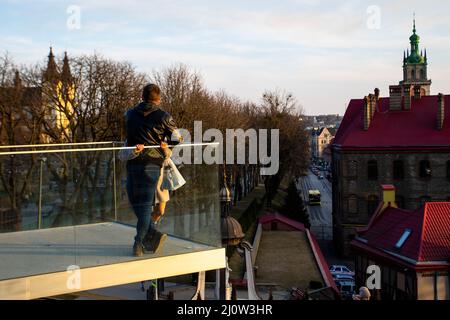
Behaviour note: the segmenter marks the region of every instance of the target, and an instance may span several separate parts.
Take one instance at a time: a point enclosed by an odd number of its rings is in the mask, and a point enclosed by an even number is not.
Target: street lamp
[[[225,176],[223,188],[220,190],[221,214],[221,231],[222,245],[226,247],[238,245],[245,236],[242,230],[242,228],[238,221],[229,214],[229,210],[231,199],[231,194],[226,184],[226,178]],[[229,271],[231,270],[228,265],[228,257],[226,257],[226,268],[224,269],[218,270],[217,277],[219,280],[217,284],[218,297],[222,300],[229,300],[231,297],[231,287],[229,284]]]

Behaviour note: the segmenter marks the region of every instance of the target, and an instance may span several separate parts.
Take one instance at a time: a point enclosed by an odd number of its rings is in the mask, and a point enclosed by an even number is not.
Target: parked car
[[[335,281],[339,281],[352,280],[354,281],[354,277],[350,275],[336,274],[332,274],[332,276]]]
[[[353,277],[356,274],[347,267],[343,265],[333,265],[331,266],[330,267],[330,271],[333,276],[336,275],[348,275]]]
[[[355,281],[352,279],[343,279],[341,280],[335,280],[337,286],[340,292],[343,299],[346,300],[351,300],[353,296],[355,293]]]

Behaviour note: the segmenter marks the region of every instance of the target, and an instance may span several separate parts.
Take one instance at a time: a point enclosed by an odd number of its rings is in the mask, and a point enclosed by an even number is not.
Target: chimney
[[[372,108],[372,119],[373,117],[374,116],[375,112],[379,111],[379,107],[380,91],[378,88],[375,88],[374,92],[374,96]]]
[[[375,95],[373,94],[369,94],[369,98],[371,103],[371,112],[370,114],[371,118],[371,122],[373,119],[373,117],[377,107],[377,99]]]
[[[413,90],[413,86],[409,85],[409,86],[407,85],[403,87],[403,104],[404,110],[411,110],[411,94]]]
[[[420,85],[416,85],[415,87],[414,85],[414,99],[417,100],[421,99],[422,95],[421,85],[420,87]]]
[[[377,100],[379,99],[380,93],[380,89],[379,88],[375,88],[374,90],[374,94]]]
[[[390,111],[399,111],[401,110],[402,100],[402,87],[398,85],[393,85],[389,86],[390,95],[389,108]]]
[[[395,186],[393,185],[381,185],[382,196],[383,208],[385,208],[391,206],[393,207],[397,207],[395,200]]]
[[[443,129],[445,114],[445,98],[444,94],[440,93],[438,95],[438,103],[437,122],[437,126],[438,130],[442,130]]]
[[[366,132],[369,128],[371,120],[371,107],[372,103],[370,99],[372,98],[365,96],[364,99],[364,129]]]

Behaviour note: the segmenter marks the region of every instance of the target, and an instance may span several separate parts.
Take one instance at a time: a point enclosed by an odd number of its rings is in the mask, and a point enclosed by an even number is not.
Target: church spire
[[[409,38],[410,42],[410,48],[406,52],[406,57],[404,54],[403,69],[403,80],[398,84],[406,90],[407,92],[412,85],[416,91],[420,89],[421,95],[430,95],[431,80],[428,79],[427,72],[427,50],[419,48],[420,38],[417,32],[415,12],[414,14],[412,24],[412,34]]]
[[[61,75],[61,79],[66,82],[69,83],[72,81],[72,77],[70,69],[70,67],[68,59],[67,52],[65,52],[64,55],[62,71]]]
[[[409,37],[411,50],[410,53],[408,51],[406,62],[410,64],[420,64],[424,63],[424,58],[422,54],[419,49],[420,37],[417,35],[415,14],[414,13],[413,24],[413,34]]]
[[[54,81],[57,79],[58,73],[58,69],[55,61],[55,57],[53,53],[52,47],[50,47],[50,51],[48,57],[47,68],[44,73],[44,81]]]

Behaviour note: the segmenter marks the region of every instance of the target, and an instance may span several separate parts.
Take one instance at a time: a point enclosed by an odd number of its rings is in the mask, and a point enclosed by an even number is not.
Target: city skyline
[[[177,63],[184,63],[200,73],[207,87],[212,90],[223,90],[241,99],[259,102],[264,90],[277,88],[293,93],[308,115],[337,114],[343,115],[350,99],[361,98],[376,87],[380,87],[382,96],[388,96],[388,86],[402,80],[402,52],[410,47],[408,39],[412,32],[413,11],[416,12],[417,32],[421,38],[420,49],[427,49],[429,60],[429,76],[433,81],[432,94],[450,91],[444,77],[450,70],[446,58],[450,52],[450,33],[445,24],[450,10],[437,1],[411,1],[409,7],[385,1],[372,2],[345,1],[339,4],[329,1],[288,1],[283,5],[262,1],[248,1],[244,4],[234,1],[210,3],[203,1],[194,1],[188,5],[180,1],[135,1],[125,7],[121,1],[97,1],[93,3],[83,0],[73,2],[63,1],[2,1],[0,40],[3,52],[7,51],[19,65],[45,61],[50,45],[60,57],[65,50],[70,55],[98,53],[108,58],[131,62],[141,72],[149,73]]]

